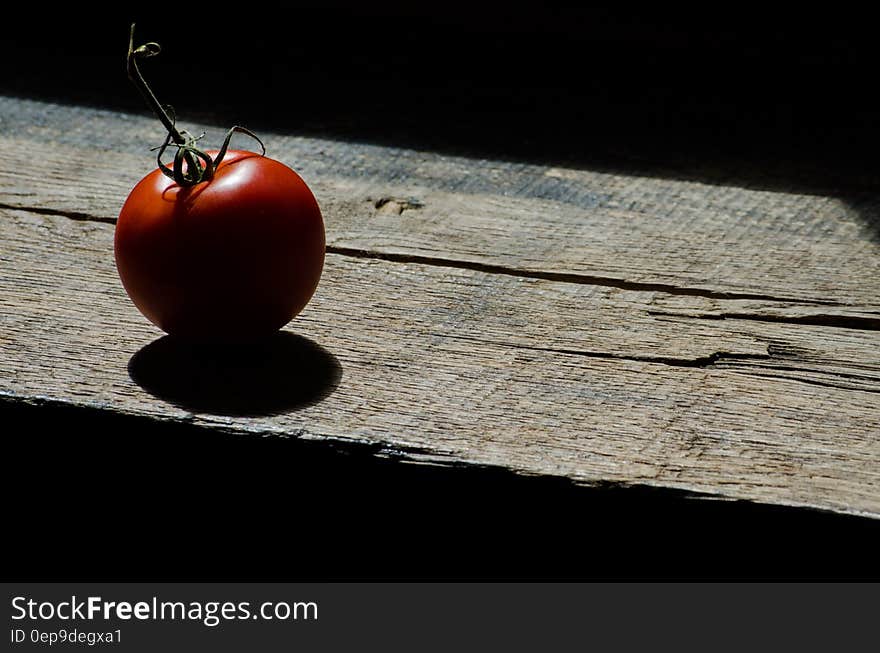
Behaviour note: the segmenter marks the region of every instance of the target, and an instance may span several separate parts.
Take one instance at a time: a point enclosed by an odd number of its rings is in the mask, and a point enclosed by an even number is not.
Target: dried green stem
[[[186,143],[186,139],[177,129],[173,120],[159,101],[143,77],[137,65],[137,59],[155,56],[161,52],[160,44],[153,42],[147,43],[136,48],[134,46],[134,37],[135,25],[131,24],[127,62],[127,69],[128,75],[151,109],[162,122],[172,139],[177,144],[182,145]]]
[[[233,126],[227,133],[220,151],[214,159],[194,146],[201,137],[194,137],[184,130],[178,130],[174,116],[169,114],[168,109],[160,103],[142,75],[137,64],[138,59],[158,55],[161,49],[158,43],[150,42],[134,48],[134,35],[135,25],[131,24],[131,28],[127,58],[127,71],[130,79],[167,130],[168,134],[164,143],[158,149],[157,161],[160,169],[165,175],[173,179],[181,186],[192,186],[202,181],[210,180],[226,154],[233,133],[243,133],[252,137],[260,143],[263,155],[265,155],[265,147],[260,139],[252,132],[243,127]],[[172,169],[162,162],[162,155],[172,143],[178,148]]]

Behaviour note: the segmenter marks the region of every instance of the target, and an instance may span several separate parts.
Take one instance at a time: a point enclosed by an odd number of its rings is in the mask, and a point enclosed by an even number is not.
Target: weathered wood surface
[[[130,358],[161,335],[135,311],[118,282],[112,259],[112,222],[129,188],[152,166],[144,147],[162,140],[159,128],[144,117],[0,97],[0,239],[3,243],[0,264],[0,393],[16,401],[56,401],[208,425],[227,431],[322,439],[335,443],[365,443],[407,460],[499,466],[528,474],[560,475],[585,483],[649,484],[725,497],[880,516],[880,251],[868,196],[811,195],[505,162],[477,161],[419,152],[268,134],[269,153],[299,170],[315,191],[324,210],[330,254],[318,293],[306,311],[286,329],[313,340],[339,361],[339,386],[319,402],[270,415],[224,416],[157,398],[136,384],[128,373]]]

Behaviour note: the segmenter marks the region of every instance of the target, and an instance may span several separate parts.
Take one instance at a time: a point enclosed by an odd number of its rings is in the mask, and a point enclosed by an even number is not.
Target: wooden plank
[[[828,322],[838,318],[862,320],[861,325],[876,328],[880,313],[880,240],[877,236],[878,199],[870,193],[840,190],[823,195],[717,185],[693,180],[648,177],[510,162],[482,161],[400,149],[264,133],[271,154],[300,171],[314,189],[325,212],[330,250],[360,256],[382,255],[400,260],[437,261],[495,272],[600,285],[627,290],[657,290],[672,295],[696,295],[715,300],[749,300],[750,314]],[[154,165],[145,149],[162,140],[161,127],[148,117],[0,97],[1,143],[6,164],[0,172],[0,203],[11,208],[29,208],[112,221],[131,186]],[[222,128],[194,125],[218,138]]]
[[[343,447],[367,443],[380,453],[414,461],[499,466],[522,473],[561,476],[583,483],[645,484],[775,504],[803,506],[880,517],[880,351],[877,330],[733,317],[705,320],[706,302],[730,302],[705,297],[632,290],[431,264],[330,255],[316,299],[288,330],[309,339],[319,362],[308,369],[326,385],[323,399],[270,406],[240,406],[239,415],[207,408],[177,385],[181,361],[155,341],[161,334],[136,313],[118,282],[112,259],[112,224],[6,209],[0,213],[0,320],[0,394],[21,402],[55,401],[197,424],[237,433],[320,439]],[[278,384],[293,374],[304,350],[298,345],[299,359],[286,360],[283,374],[269,377]],[[131,378],[149,376],[149,393]]]

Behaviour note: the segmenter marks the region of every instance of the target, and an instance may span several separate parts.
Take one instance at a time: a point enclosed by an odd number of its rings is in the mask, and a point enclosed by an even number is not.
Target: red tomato
[[[171,335],[208,340],[242,340],[269,334],[284,326],[307,305],[318,284],[325,255],[325,234],[320,208],[305,182],[290,168],[272,159],[250,152],[229,150],[210,180],[183,188],[156,168],[136,185],[123,205],[115,230],[115,258],[122,283],[135,305],[149,320]]]

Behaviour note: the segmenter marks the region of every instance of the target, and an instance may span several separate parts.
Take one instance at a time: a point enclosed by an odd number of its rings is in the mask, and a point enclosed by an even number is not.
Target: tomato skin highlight
[[[184,188],[157,169],[144,177],[131,192],[121,210],[115,232],[114,246],[116,263],[122,283],[135,305],[150,321],[170,335],[199,340],[244,340],[271,334],[285,325],[307,305],[319,283],[325,255],[325,232],[320,208],[307,185],[293,170],[278,161],[250,152],[229,150],[211,180]]]

